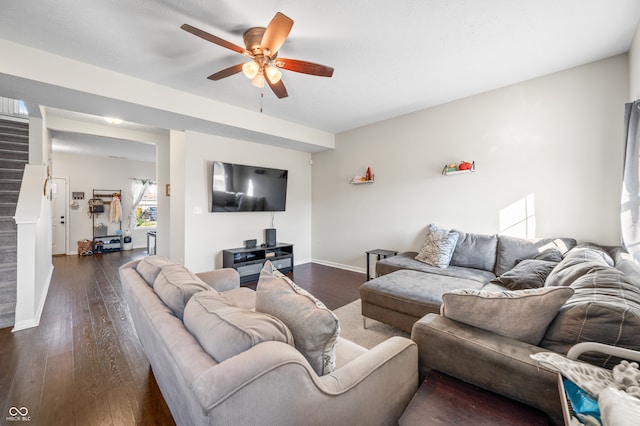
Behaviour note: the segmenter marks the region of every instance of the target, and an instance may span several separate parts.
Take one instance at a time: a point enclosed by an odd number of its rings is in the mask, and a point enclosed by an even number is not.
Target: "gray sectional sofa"
[[[411,332],[413,324],[428,313],[439,313],[443,294],[448,291],[459,289],[469,289],[502,290],[490,281],[515,267],[520,260],[539,258],[543,259],[551,257],[556,259],[576,245],[576,240],[569,238],[549,238],[532,241],[508,236],[496,235],[485,235],[452,230],[460,235],[448,267],[442,268],[430,265],[415,259],[418,252],[403,252],[396,255],[376,262],[376,274],[382,278],[372,280],[364,284],[360,289],[363,316],[381,321],[399,328],[407,332]]]
[[[557,374],[531,359],[530,355],[538,352],[549,351],[566,354],[570,347],[580,342],[593,341],[640,351],[640,268],[622,247],[602,247],[588,243],[578,244],[567,238],[530,241],[502,236],[475,235],[456,231],[461,234],[448,268],[432,267],[414,259],[416,253],[405,253],[378,262],[377,272],[384,275],[362,285],[363,313],[405,329],[412,320],[412,338],[419,346],[420,379],[433,369],[537,408],[547,413],[552,424],[563,424]],[[485,302],[492,297],[505,297],[500,303],[517,303],[528,298],[530,292],[549,293],[565,290],[569,292],[553,307],[548,321],[541,322],[537,311],[518,314],[521,304],[510,309],[495,309]],[[593,364],[610,368],[620,360],[588,352],[579,358]],[[504,329],[533,328],[537,336],[534,341],[512,337]],[[463,296],[467,296],[467,306],[454,306]],[[544,274],[537,269],[540,265],[545,267]]]
[[[282,318],[273,315],[278,307],[287,306],[285,314],[292,312],[291,304],[300,299],[328,320],[331,327],[338,327],[331,313],[317,304],[297,288],[272,271],[266,281],[273,287],[284,283],[277,294],[272,292],[261,276],[257,291],[240,287],[236,270],[224,269],[196,275],[158,255],[124,264],[119,271],[134,326],[162,393],[178,425],[395,425],[418,388],[417,345],[408,338],[394,337],[369,350],[345,339],[321,340],[317,320],[296,329]],[[303,353],[299,348],[301,341],[320,351],[320,364],[310,364],[309,351]],[[256,313],[257,301],[268,307],[269,295],[278,302],[271,315],[265,310]],[[325,366],[326,354],[331,354],[331,362]]]

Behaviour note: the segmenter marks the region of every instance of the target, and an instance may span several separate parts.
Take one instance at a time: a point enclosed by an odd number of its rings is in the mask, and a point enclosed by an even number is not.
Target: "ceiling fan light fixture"
[[[106,122],[113,125],[118,125],[123,123],[123,120],[118,118],[110,117],[104,116],[106,117],[103,117]]]
[[[243,72],[247,78],[252,79],[256,77],[256,76],[259,72],[259,65],[254,61],[249,61],[251,62],[246,62],[242,67]]]
[[[281,80],[282,74],[278,69],[272,66],[268,66],[265,68],[265,72],[267,77],[272,84],[276,84],[277,83]]]
[[[252,80],[252,85],[258,88],[263,88],[264,86],[264,76],[262,73],[258,73]]]

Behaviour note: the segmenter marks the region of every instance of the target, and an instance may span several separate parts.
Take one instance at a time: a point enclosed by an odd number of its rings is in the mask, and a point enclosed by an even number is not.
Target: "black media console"
[[[292,272],[294,263],[293,256],[293,244],[278,243],[274,246],[269,247],[241,248],[227,249],[223,251],[223,267],[236,269],[240,276],[240,282],[244,283],[258,280],[260,272],[265,262],[268,260],[282,273]]]

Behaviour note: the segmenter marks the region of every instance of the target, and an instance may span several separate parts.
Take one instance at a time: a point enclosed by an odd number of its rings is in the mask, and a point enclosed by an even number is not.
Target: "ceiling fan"
[[[317,76],[332,77],[334,69],[331,67],[301,60],[278,58],[278,51],[286,40],[293,25],[293,20],[278,11],[266,28],[262,27],[252,27],[245,31],[243,38],[246,47],[244,48],[187,24],[183,24],[180,28],[203,39],[251,58],[251,61],[235,65],[212,74],[207,78],[215,81],[228,77],[242,71],[247,77],[251,79],[254,86],[263,88],[265,80],[278,98],[284,98],[288,96],[287,90],[281,80],[282,74],[279,69],[287,70]]]

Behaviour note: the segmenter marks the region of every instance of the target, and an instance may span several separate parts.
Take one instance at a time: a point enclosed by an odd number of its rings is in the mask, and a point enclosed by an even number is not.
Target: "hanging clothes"
[[[110,209],[110,221],[113,222],[120,222],[121,215],[121,211],[120,194],[116,193],[115,193],[111,196],[113,197],[111,202]]]

